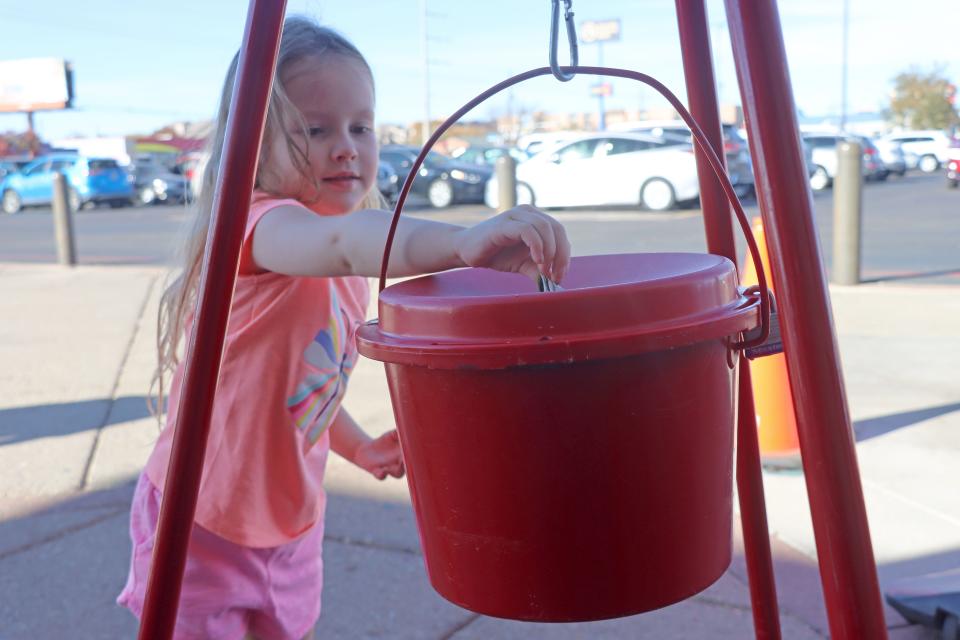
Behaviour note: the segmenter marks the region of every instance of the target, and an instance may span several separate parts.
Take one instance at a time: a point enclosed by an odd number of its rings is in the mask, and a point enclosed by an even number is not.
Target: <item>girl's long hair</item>
[[[162,415],[165,393],[165,378],[175,370],[179,363],[182,338],[197,302],[199,279],[213,205],[215,186],[221,163],[228,115],[239,61],[239,51],[234,57],[227,72],[213,129],[208,138],[203,160],[197,170],[200,179],[194,183],[196,195],[192,222],[180,244],[177,259],[178,267],[168,278],[169,283],[160,299],[157,330],[157,347],[158,363],[151,383],[149,408],[160,421]],[[254,188],[266,190],[264,184],[277,184],[276,180],[264,180],[272,170],[267,161],[267,152],[279,138],[283,140],[296,167],[304,179],[316,183],[311,171],[307,149],[284,125],[285,121],[299,123],[303,134],[300,140],[309,140],[306,122],[287,96],[281,81],[283,71],[292,64],[307,57],[343,56],[360,62],[372,77],[369,65],[356,47],[340,34],[303,17],[291,17],[284,22],[257,166]],[[383,208],[386,202],[374,186],[360,204],[360,208]],[[279,197],[289,197],[293,194],[267,192]]]

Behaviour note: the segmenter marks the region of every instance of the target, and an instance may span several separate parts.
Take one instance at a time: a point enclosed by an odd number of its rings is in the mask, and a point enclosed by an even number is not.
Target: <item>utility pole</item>
[[[599,123],[598,131],[606,131],[606,126],[605,99],[603,89],[598,92]],[[603,41],[597,41],[598,53],[598,66],[603,67]],[[599,79],[603,82],[603,76]]]
[[[421,47],[423,70],[423,93],[424,107],[422,127],[422,135],[421,144],[425,146],[430,134],[430,93],[429,70],[428,33],[428,19],[427,0],[420,0],[421,18]]]
[[[35,132],[34,112],[32,110],[26,112],[27,117],[29,149],[28,154],[31,159],[35,158],[38,154],[39,148],[37,143],[38,139]]]
[[[843,0],[842,37],[842,48],[841,69],[842,73],[841,84],[841,99],[840,130],[842,132],[846,131],[847,109],[847,85],[848,63],[848,42],[849,20],[849,0]]]

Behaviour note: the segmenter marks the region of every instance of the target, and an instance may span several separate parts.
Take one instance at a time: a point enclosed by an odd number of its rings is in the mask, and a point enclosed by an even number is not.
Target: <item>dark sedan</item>
[[[411,194],[423,197],[435,208],[443,208],[456,203],[482,203],[486,184],[492,174],[492,170],[488,167],[458,162],[435,152],[429,152],[411,189]],[[414,146],[386,145],[380,151],[380,159],[393,167],[398,175],[399,183],[403,184],[420,150]]]
[[[182,203],[188,198],[188,186],[186,178],[182,175],[173,172],[163,166],[149,165],[138,165],[132,169],[134,184],[134,199],[137,204],[148,205],[158,203]]]

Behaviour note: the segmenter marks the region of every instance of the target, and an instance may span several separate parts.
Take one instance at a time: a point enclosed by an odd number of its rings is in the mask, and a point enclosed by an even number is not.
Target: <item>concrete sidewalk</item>
[[[60,637],[125,639],[135,635],[134,618],[112,603],[125,579],[129,550],[127,518],[133,483],[157,433],[156,421],[147,414],[144,402],[153,365],[156,307],[164,273],[153,268],[0,265],[0,528],[0,640]],[[882,586],[902,577],[960,567],[960,385],[954,365],[960,352],[960,287],[874,284],[831,291],[873,540]],[[454,606],[434,593],[427,582],[405,482],[378,482],[332,456],[327,483],[331,496],[327,523],[325,595],[320,638],[471,639],[502,638],[750,638],[753,634],[749,595],[742,552],[716,585],[683,603],[644,615],[600,623],[560,625],[517,623],[480,616]],[[828,637],[802,473],[765,474],[784,638]],[[373,434],[392,428],[392,412],[380,366],[363,360],[353,376],[346,406]],[[936,637],[910,625],[888,608],[889,636],[896,639]]]

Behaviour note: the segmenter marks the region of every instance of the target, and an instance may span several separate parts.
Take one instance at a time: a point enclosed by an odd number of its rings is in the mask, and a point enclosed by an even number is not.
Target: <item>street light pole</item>
[[[428,19],[427,0],[420,0],[421,18],[421,46],[423,70],[423,91],[424,107],[422,127],[421,145],[425,145],[429,138],[430,134],[430,93],[429,70],[428,33]]]
[[[843,0],[842,37],[842,47],[841,70],[842,74],[841,83],[841,99],[840,130],[842,132],[846,130],[847,111],[847,85],[848,63],[848,42],[849,20],[849,0]]]
[[[603,77],[599,77],[601,87],[598,94],[599,108],[599,122],[598,131],[605,131],[606,127],[604,86]],[[603,42],[597,42],[598,52],[598,66],[603,67]]]

